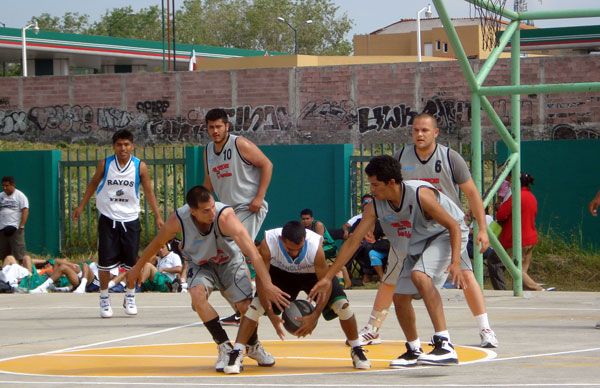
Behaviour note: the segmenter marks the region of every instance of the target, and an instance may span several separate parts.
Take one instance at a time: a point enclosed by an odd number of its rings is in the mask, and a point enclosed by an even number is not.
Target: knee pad
[[[346,320],[350,319],[354,315],[353,312],[350,307],[348,300],[344,298],[345,299],[340,299],[334,302],[331,306],[331,308],[335,314],[339,317],[340,320]]]
[[[250,304],[246,312],[245,317],[256,322],[258,322],[259,318],[265,313],[265,310],[261,304],[259,298],[255,297]]]

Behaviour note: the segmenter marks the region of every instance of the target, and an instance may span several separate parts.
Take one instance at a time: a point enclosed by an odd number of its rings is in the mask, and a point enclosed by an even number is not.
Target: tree
[[[39,28],[45,30],[70,33],[85,34],[89,28],[89,15],[85,14],[81,15],[78,13],[66,12],[62,18],[53,16],[47,13],[42,13],[40,16],[31,18],[30,22],[37,20]]]
[[[151,6],[147,8],[141,8],[138,12],[134,12],[131,6],[126,7],[115,8],[105,13],[98,22],[94,23],[92,27],[87,31],[88,34],[97,35],[104,35],[118,37],[142,39],[149,40],[162,40],[162,24],[159,6]]]

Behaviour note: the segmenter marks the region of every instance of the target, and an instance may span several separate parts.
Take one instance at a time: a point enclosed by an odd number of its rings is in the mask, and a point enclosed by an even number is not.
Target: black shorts
[[[295,300],[301,290],[308,294],[313,286],[317,283],[318,279],[315,273],[291,273],[280,269],[271,265],[269,271],[271,278],[273,284],[289,295],[291,300]],[[323,317],[328,321],[336,318],[337,316],[330,307],[335,301],[348,298],[335,277],[332,281],[332,289],[330,297],[322,313]],[[274,306],[274,312],[278,314],[280,313]]]
[[[139,248],[141,227],[139,219],[129,222],[117,222],[101,214],[98,223],[98,268],[102,270],[109,270],[118,266],[121,266],[129,269],[134,266],[137,260]]]

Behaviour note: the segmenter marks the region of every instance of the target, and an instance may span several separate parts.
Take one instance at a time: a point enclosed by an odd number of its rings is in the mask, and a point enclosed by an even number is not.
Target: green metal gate
[[[60,199],[60,251],[65,255],[70,256],[74,254],[95,254],[97,247],[97,211],[93,197],[76,224],[72,218],[72,211],[77,207],[85,192],[87,184],[95,172],[99,160],[113,154],[113,149],[109,147],[99,147],[89,146],[81,149],[64,151],[59,165]],[[164,220],[175,209],[183,205],[185,193],[185,157],[184,146],[150,146],[136,148],[134,153],[147,164],[157,202]],[[145,246],[154,236],[157,230],[152,212],[142,194],[141,199],[141,211],[140,218],[142,225],[141,245]]]

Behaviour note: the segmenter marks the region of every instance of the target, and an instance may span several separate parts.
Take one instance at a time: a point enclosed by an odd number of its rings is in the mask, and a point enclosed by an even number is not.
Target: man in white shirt
[[[169,251],[167,244],[159,250],[159,254],[157,256],[156,266],[151,263],[146,263],[142,269],[140,277],[140,281],[143,292],[147,291],[164,292],[170,292],[172,289],[173,283],[182,270],[182,263],[181,258],[177,253]]]
[[[16,189],[14,177],[5,175],[2,179],[2,186],[3,190],[0,194],[0,259],[4,260],[7,255],[12,254],[22,265],[25,255],[25,236],[24,231],[29,213],[29,206],[28,199],[20,190]],[[31,272],[31,263],[27,269]]]

